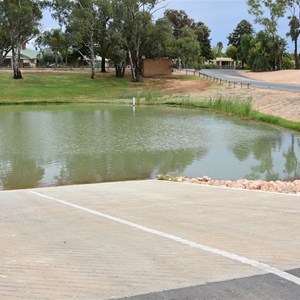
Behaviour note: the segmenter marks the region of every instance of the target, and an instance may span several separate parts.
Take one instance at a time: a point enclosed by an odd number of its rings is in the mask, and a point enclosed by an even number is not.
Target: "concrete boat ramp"
[[[238,190],[152,180],[108,183],[0,192],[0,299],[181,299],[300,299],[300,196]]]

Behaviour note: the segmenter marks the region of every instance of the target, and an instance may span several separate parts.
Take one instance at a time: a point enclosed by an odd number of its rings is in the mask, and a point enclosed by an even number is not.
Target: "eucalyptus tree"
[[[172,25],[170,21],[165,17],[159,19],[151,26],[149,34],[149,38],[146,44],[142,46],[142,51],[146,58],[161,58],[172,57],[172,46],[174,43],[175,39],[173,35]]]
[[[278,20],[284,16],[286,9],[286,5],[285,0],[247,0],[248,8],[249,6],[248,12],[255,17],[255,22],[261,24],[269,34],[273,43],[272,51],[273,71],[279,66],[275,64],[278,59],[276,56],[276,52],[278,52],[278,49],[276,49],[276,39],[278,27]]]
[[[122,38],[122,41],[127,52],[128,60],[131,67],[132,80],[135,82],[140,82],[140,60],[143,55],[142,50],[143,45],[145,45],[149,39],[149,34],[152,23],[153,15],[155,11],[156,5],[164,0],[113,0],[113,22],[112,26],[115,28]]]
[[[124,77],[127,64],[127,52],[125,47],[125,43],[123,39],[122,35],[119,31],[115,31],[111,28],[108,29],[109,43],[109,57],[113,63],[115,68],[116,76],[117,78],[121,78]]]
[[[101,71],[102,72],[106,72],[106,59],[109,54],[108,55],[109,49],[109,36],[108,31],[110,24],[109,20],[110,21],[112,17],[112,1],[108,0],[102,0],[99,2],[101,6],[101,10],[99,12],[99,30],[97,35],[97,39],[99,46],[99,52],[102,58]]]
[[[190,18],[184,10],[181,10],[167,9],[164,14],[167,19],[171,22],[173,30],[173,36],[174,34],[175,38],[179,38],[181,34],[182,29],[187,26],[188,27],[194,27],[195,22],[194,21],[194,20]]]
[[[290,29],[288,33],[287,32],[287,36],[291,38],[291,39],[294,43],[294,53],[295,65],[296,69],[299,69],[300,67],[298,51],[298,40],[300,33],[300,0],[286,0],[286,4],[288,8],[289,12],[289,16],[288,17],[290,21],[289,20],[289,25]]]
[[[19,64],[20,54],[22,45],[30,41],[33,37],[37,35],[39,31],[38,30],[39,22],[42,18],[42,13],[40,9],[38,1],[30,0],[3,0],[0,7],[1,9],[1,19],[4,21],[5,25],[4,29],[7,30],[7,37],[12,51],[13,73],[13,79],[21,79],[22,76]]]
[[[45,1],[45,4],[53,11],[52,16],[58,21],[61,26],[65,25],[66,31],[72,35],[73,47],[79,51],[82,46],[88,47],[89,53],[91,71],[91,78],[96,79],[95,59],[96,55],[96,48],[99,47],[99,43],[98,39],[101,31],[101,24],[103,13],[103,7],[107,4],[108,0],[75,0],[71,1],[63,0],[56,0],[52,1]]]
[[[125,28],[124,18],[123,3],[119,0],[112,0],[112,7],[111,5],[112,13],[112,17],[109,21],[109,24],[107,32],[108,36],[108,43],[110,51],[109,52],[109,57],[113,63],[115,67],[116,75],[119,78],[124,77],[125,71],[127,64],[127,51],[124,32],[126,31]]]
[[[36,44],[38,44],[40,48],[46,47],[53,52],[55,59],[55,66],[57,66],[59,56],[63,55],[68,49],[68,42],[67,35],[60,29],[53,29],[50,31],[46,31],[41,34],[36,41]]]
[[[95,52],[96,38],[98,30],[98,19],[97,21],[98,16],[99,8],[96,4],[96,1],[90,0],[81,0],[79,1],[75,1],[69,16],[68,17],[68,23],[66,29],[67,33],[68,32],[72,35],[75,48],[80,48],[83,44],[89,49],[90,59],[91,75],[91,79],[96,79],[95,58],[96,54]]]
[[[186,12],[182,10],[176,10],[170,9],[165,11],[164,16],[172,23],[173,34],[176,39],[179,39],[182,33],[182,29],[185,27],[188,27],[192,29],[196,35],[201,48],[201,55],[207,59],[212,59],[213,57],[211,45],[210,33],[211,33],[210,29],[202,22],[196,22],[188,16]]]
[[[179,63],[180,61],[180,66],[182,66],[185,68],[189,67],[193,68],[197,68],[200,62],[199,61],[201,54],[201,48],[196,35],[193,30],[193,29],[187,26],[183,28],[182,27],[181,33],[178,39],[175,40],[173,47],[173,56],[178,58]]]
[[[3,2],[0,1],[0,64],[1,66],[3,62],[9,52],[11,51],[12,47],[9,36],[8,31],[8,21],[4,12]]]
[[[285,51],[286,45],[286,41],[278,35],[275,36],[275,41],[271,39],[269,34],[264,31],[259,31],[255,37],[248,35],[243,36],[241,43],[243,50],[247,55],[247,63],[250,69],[257,72],[264,71],[269,71],[273,69],[274,59],[276,58],[275,63],[278,69],[282,68]],[[274,48],[276,51],[274,54]]]

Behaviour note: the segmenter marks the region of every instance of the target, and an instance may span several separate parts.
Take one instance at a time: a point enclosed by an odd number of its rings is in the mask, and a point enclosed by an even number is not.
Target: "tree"
[[[254,31],[252,24],[248,21],[244,19],[242,21],[238,23],[238,24],[232,33],[229,34],[227,38],[228,40],[228,45],[232,45],[236,47],[239,47],[241,43],[241,39],[243,35],[251,35],[255,32]]]
[[[229,47],[232,46],[236,48],[234,56],[235,57],[234,59],[231,52],[231,56],[229,55],[232,59],[240,61],[242,65],[242,69],[244,67],[245,59],[245,58],[242,53],[241,47],[241,43],[242,37],[246,35],[250,35],[254,34],[254,30],[252,24],[248,21],[244,19],[240,22],[238,24],[232,33],[229,34],[227,38],[228,40],[228,49],[233,49],[235,48]]]
[[[53,53],[55,57],[55,66],[57,66],[59,56],[66,52],[68,48],[68,43],[66,35],[63,33],[61,29],[53,29],[50,31],[46,31],[41,35],[38,38],[36,42],[40,47],[48,47]]]
[[[20,69],[19,62],[22,45],[29,41],[38,34],[38,28],[39,22],[42,18],[42,14],[37,1],[29,0],[3,0],[1,8],[2,9],[1,14],[2,15],[1,19],[5,19],[6,29],[9,36],[10,45],[12,50],[13,70],[13,79],[21,79],[22,75]]]
[[[150,26],[149,34],[149,38],[144,46],[143,44],[142,51],[145,57],[150,58],[157,58],[170,57],[172,56],[171,49],[175,39],[173,35],[172,25],[168,19],[165,16],[164,18],[158,19],[155,23]]]
[[[290,29],[288,33],[287,32],[287,36],[291,38],[291,39],[294,43],[294,53],[295,65],[296,69],[299,69],[300,67],[298,51],[298,40],[300,33],[300,0],[286,0],[286,4],[289,9],[290,13],[288,17],[290,21],[289,20],[289,25]]]
[[[96,54],[95,49],[97,38],[97,34],[99,30],[99,16],[101,9],[98,2],[94,0],[87,0],[83,1],[77,0],[79,1],[75,1],[70,14],[68,18],[68,23],[66,29],[73,37],[74,46],[78,49],[84,44],[89,50],[90,58],[91,75],[91,79],[96,79],[95,58]]]
[[[236,46],[230,45],[229,45],[226,50],[226,56],[230,57],[231,58],[236,61],[238,56],[237,54],[238,52],[238,48]]]
[[[1,66],[3,62],[7,55],[11,49],[12,48],[8,32],[8,24],[6,16],[4,12],[4,6],[3,8],[4,3],[2,2],[0,2],[0,64]]]
[[[277,32],[278,22],[279,18],[283,17],[286,9],[286,5],[285,0],[246,0],[249,7],[249,13],[255,16],[255,22],[261,24],[270,35],[273,42],[273,50],[272,48],[273,56],[273,65],[272,67],[274,71],[276,68],[276,59],[274,56],[276,51],[275,47],[276,47],[275,43]]]
[[[109,40],[108,31],[110,23],[109,22],[112,16],[112,1],[108,0],[102,0],[101,2],[100,0],[101,9],[99,12],[99,20],[100,26],[97,38],[98,43],[100,48],[99,49],[100,54],[102,58],[101,68],[101,72],[106,72],[106,57],[108,56],[109,44]]]
[[[108,33],[109,34],[110,52],[109,57],[112,61],[114,63],[116,75],[117,78],[121,78],[124,77],[125,71],[127,64],[127,52],[124,47],[124,43],[123,38],[120,32],[109,30]]]
[[[210,35],[211,31],[203,22],[197,22],[199,23],[195,23],[194,27],[196,36],[201,48],[201,56],[205,57],[204,58],[209,60],[213,58],[212,52]]]
[[[246,62],[248,67],[249,67],[249,60],[251,47],[253,46],[255,37],[252,35],[246,34],[248,35],[244,35],[241,37],[240,48],[240,53],[243,64],[243,68],[245,65]]]
[[[83,45],[87,47],[89,51],[91,71],[91,78],[96,79],[95,60],[95,48],[101,27],[102,5],[107,1],[95,0],[77,0],[71,1],[63,0],[45,1],[53,12],[52,16],[59,21],[60,25],[64,25],[66,28],[66,32],[72,34],[73,47],[75,47],[78,51]]]
[[[199,63],[199,59],[201,55],[201,48],[198,42],[197,37],[194,32],[190,27],[186,26],[181,31],[181,33],[179,37],[174,43],[173,49],[174,53],[174,57],[177,57],[179,62],[181,62],[181,65],[185,68],[189,67],[196,68],[197,68]]]
[[[207,59],[213,59],[212,47],[211,49],[210,29],[202,22],[198,22],[196,23],[193,19],[189,18],[185,11],[181,10],[180,11],[176,10],[166,10],[164,16],[171,22],[173,30],[173,35],[177,40],[180,36],[184,27],[188,27],[192,29],[196,35],[201,48],[201,55]]]
[[[213,56],[214,58],[218,57],[222,57],[223,55],[222,51],[223,47],[223,43],[222,42],[218,42],[217,45],[212,48]]]
[[[114,27],[117,28],[119,33],[122,37],[128,57],[128,60],[131,67],[132,80],[135,82],[140,82],[140,60],[143,55],[142,50],[143,46],[147,43],[152,22],[153,15],[155,7],[158,3],[162,2],[162,0],[113,0],[113,11],[115,12],[113,16]]]
[[[187,26],[188,27],[194,27],[194,20],[189,18],[185,11],[181,10],[180,11],[176,10],[174,10],[168,9],[170,10],[166,10],[164,14],[171,23],[172,24],[173,32],[174,37],[178,39],[180,37],[182,29]]]
[[[275,42],[270,34],[264,31],[260,31],[256,36],[251,38],[251,35],[246,35],[242,38],[242,42],[241,42],[243,49],[247,55],[247,63],[251,70],[256,72],[263,71],[267,71],[272,70],[274,65],[275,65],[277,69],[281,69],[283,65],[283,61],[284,57],[286,44],[285,40],[278,35],[275,36]]]

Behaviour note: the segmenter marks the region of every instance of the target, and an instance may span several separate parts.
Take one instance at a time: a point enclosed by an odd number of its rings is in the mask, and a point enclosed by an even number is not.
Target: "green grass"
[[[1,92],[0,97],[0,103],[3,104],[28,103],[56,103],[79,102],[97,102],[112,101],[112,99],[121,98],[126,98],[125,95],[129,93],[130,94],[134,88],[138,90],[137,86],[133,87],[134,84],[126,78],[117,80],[112,77],[99,77],[92,81],[87,74],[79,74],[53,73],[49,74],[39,73],[28,73],[24,74],[24,79],[20,80],[12,80],[10,73],[0,73],[0,88]]]
[[[252,108],[251,99],[245,101],[241,101],[237,98],[234,99],[230,98],[225,98],[220,96],[216,99],[211,99],[207,101],[199,100],[188,100],[176,101],[168,100],[162,103],[169,105],[176,105],[187,107],[192,107],[205,109],[214,111],[215,112],[222,113],[233,116],[236,116],[240,118],[245,119],[272,124],[297,131],[300,131],[300,123],[298,122],[290,121],[277,116],[268,115],[257,111]]]
[[[251,119],[257,121],[272,124],[276,125],[289,129],[297,131],[300,131],[300,123],[298,122],[291,121],[284,119],[280,117],[264,114],[254,110],[252,110],[251,117]]]

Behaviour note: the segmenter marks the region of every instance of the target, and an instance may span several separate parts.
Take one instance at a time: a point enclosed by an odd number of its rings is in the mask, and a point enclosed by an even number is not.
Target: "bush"
[[[256,72],[260,72],[269,71],[270,69],[270,65],[268,59],[262,56],[257,56],[254,60],[251,67],[251,71]]]
[[[201,67],[199,68],[204,69],[213,69],[217,67],[213,64],[203,64],[199,66]]]
[[[283,59],[283,63],[282,68],[285,69],[293,69],[295,68],[295,64],[293,60],[289,57],[285,56]]]

